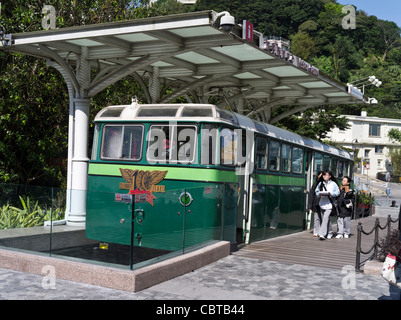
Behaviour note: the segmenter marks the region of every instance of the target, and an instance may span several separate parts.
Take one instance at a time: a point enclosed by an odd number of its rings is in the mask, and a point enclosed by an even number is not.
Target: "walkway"
[[[322,241],[312,235],[311,231],[307,231],[281,237],[256,242],[244,247],[233,254],[237,256],[259,259],[275,261],[283,263],[291,263],[311,266],[322,267],[341,270],[345,265],[355,266],[356,256],[357,228],[358,222],[362,222],[363,227],[365,232],[370,232],[374,226],[376,216],[351,221],[351,237],[348,239],[333,239]],[[373,244],[374,238],[374,232],[370,236],[362,235],[362,251],[368,251]],[[370,259],[369,255],[361,255],[361,264]],[[385,225],[387,219],[384,217],[379,217],[381,226]],[[380,238],[388,231],[384,230],[379,233]],[[334,232],[338,229],[333,226]]]

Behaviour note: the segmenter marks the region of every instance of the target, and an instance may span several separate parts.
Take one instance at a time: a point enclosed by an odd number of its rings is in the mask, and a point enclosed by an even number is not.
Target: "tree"
[[[291,51],[296,55],[305,60],[309,59],[314,53],[316,49],[315,48],[315,41],[305,32],[301,31],[296,34],[290,37],[291,41]]]
[[[277,123],[275,125],[309,138],[321,141],[327,138],[327,136],[331,129],[336,127],[342,130],[349,128],[348,120],[344,117],[339,116],[339,115],[331,110],[327,113],[324,109],[317,107],[305,111],[299,115],[294,115],[284,119]],[[281,113],[284,108],[289,108],[284,106],[281,110],[277,110],[275,111]],[[328,105],[327,109],[331,109]]]
[[[67,140],[68,129],[69,99],[65,83],[58,71],[46,65],[46,61],[19,54],[0,51],[0,178],[4,181],[27,184],[60,186],[66,176]],[[144,17],[157,13],[152,9],[147,8],[146,3],[139,1],[117,1],[113,0],[79,1],[38,1],[30,4],[26,1],[16,0],[2,1],[0,24],[7,33],[17,33],[41,30],[42,8],[45,3],[56,7],[58,27],[63,27]],[[131,95],[138,91],[134,79],[131,84],[125,83],[121,86],[114,86],[113,97]],[[93,99],[92,105],[96,111],[96,106],[104,106],[103,101]],[[119,93],[125,89],[125,95]],[[131,97],[124,102],[130,101]]]

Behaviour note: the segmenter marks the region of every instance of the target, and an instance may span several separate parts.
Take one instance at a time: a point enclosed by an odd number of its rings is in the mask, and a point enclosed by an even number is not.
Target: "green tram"
[[[318,171],[330,169],[337,178],[351,174],[353,160],[349,153],[242,115],[209,104],[192,104],[142,105],[134,102],[130,105],[112,106],[104,108],[95,118],[95,129],[91,160],[89,166],[86,230],[87,238],[110,243],[130,245],[131,232],[134,228],[135,244],[149,248],[174,251],[210,240],[227,240],[233,244],[248,243],[304,230],[309,227],[310,219],[306,212],[307,193]],[[135,219],[131,219],[131,212],[134,208]]]

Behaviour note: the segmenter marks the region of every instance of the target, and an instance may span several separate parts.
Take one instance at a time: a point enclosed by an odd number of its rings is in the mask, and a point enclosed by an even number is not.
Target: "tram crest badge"
[[[155,170],[151,171],[139,170],[126,169],[120,168],[121,174],[126,183],[120,183],[119,185],[120,189],[129,190],[129,194],[135,195],[135,202],[149,202],[153,207],[153,200],[157,198],[153,194],[153,192],[165,192],[165,185],[156,185],[164,179],[168,171],[163,171]]]

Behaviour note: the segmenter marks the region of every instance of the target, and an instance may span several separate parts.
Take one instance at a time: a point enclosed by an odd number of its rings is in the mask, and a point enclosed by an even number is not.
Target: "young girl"
[[[350,218],[352,214],[354,193],[352,189],[350,189],[351,177],[345,176],[342,180],[342,184],[340,188],[340,194],[337,200],[337,204],[339,215],[337,222],[338,230],[336,238],[349,238],[350,230]]]
[[[316,196],[319,197],[319,205],[320,207],[322,220],[320,228],[319,233],[320,240],[323,240],[332,238],[332,225],[330,220],[330,216],[333,209],[335,210],[332,205],[333,201],[333,197],[337,197],[340,193],[340,191],[336,181],[332,174],[329,170],[325,170],[323,174],[323,181],[318,184],[315,190]]]

